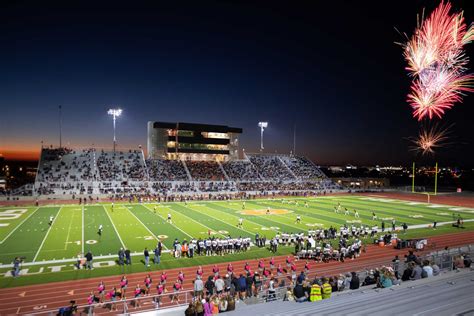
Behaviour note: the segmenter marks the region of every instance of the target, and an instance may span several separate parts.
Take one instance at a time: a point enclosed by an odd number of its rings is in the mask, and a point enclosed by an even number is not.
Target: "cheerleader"
[[[304,266],[304,270],[306,274],[309,272],[310,268],[309,262],[307,260]]]
[[[152,282],[152,280],[149,274],[148,274],[145,279],[144,282],[146,291],[146,295],[149,295],[150,294],[150,290]]]
[[[105,285],[103,281],[100,281],[99,285],[98,286],[99,299],[100,303],[103,303],[104,302],[105,290]]]
[[[167,276],[166,272],[163,271],[160,277],[160,280],[161,284],[166,285]]]
[[[197,278],[202,279],[203,274],[203,270],[201,266],[199,266],[196,272],[196,276]]]
[[[183,272],[182,271],[181,269],[178,275],[178,281],[182,284],[184,283],[184,279],[185,277]]]
[[[275,266],[275,261],[273,256],[270,260],[269,265],[270,263],[270,269],[273,270]]]
[[[280,263],[279,265],[278,263],[277,272],[278,277],[280,277],[283,273],[283,269]]]
[[[214,264],[212,271],[213,272],[215,277],[218,277],[219,273],[219,269],[216,264],[215,266]]]
[[[233,267],[231,263],[229,263],[227,267],[227,272],[230,277],[232,277],[234,268]]]
[[[126,298],[126,292],[128,285],[128,281],[125,275],[121,279],[120,284],[122,296],[122,299],[125,300]]]
[[[142,293],[142,289],[141,289],[139,284],[138,283],[134,291],[134,302],[135,310],[138,307],[140,307],[140,301],[139,299]]]
[[[246,262],[244,266],[244,269],[246,273],[249,273],[250,271],[250,266],[248,262]]]

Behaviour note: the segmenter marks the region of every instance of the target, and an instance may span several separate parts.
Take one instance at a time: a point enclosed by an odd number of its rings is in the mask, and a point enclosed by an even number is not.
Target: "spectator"
[[[358,276],[355,272],[351,272],[351,274],[350,289],[353,290],[358,289],[360,285],[360,281]]]
[[[197,299],[201,300],[203,296],[203,292],[204,286],[203,282],[199,276],[195,278],[194,285],[194,295]]]
[[[144,260],[145,258],[144,263],[146,267],[149,267],[150,266],[149,261],[149,252],[147,248],[148,247],[145,247],[144,252]]]
[[[93,265],[93,256],[90,250],[89,250],[86,255],[85,258],[86,256],[86,268],[88,268],[90,270],[94,269],[93,268],[92,263]]]
[[[422,278],[422,271],[423,271],[418,262],[414,262],[413,270],[411,275],[410,278],[412,280],[418,280]]]
[[[294,287],[293,292],[295,299],[295,301],[299,302],[303,302],[307,301],[307,295],[301,283],[299,283]]]
[[[423,268],[422,277],[426,278],[427,277],[432,277],[433,275],[433,269],[430,265],[430,262],[428,260],[424,260],[423,263]]]

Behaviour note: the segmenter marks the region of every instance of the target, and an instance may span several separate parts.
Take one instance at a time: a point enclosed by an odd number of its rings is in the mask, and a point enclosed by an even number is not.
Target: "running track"
[[[100,280],[105,281],[106,289],[110,289],[114,285],[118,287],[120,276],[111,276],[113,277],[95,278],[77,281],[68,281],[4,289],[0,289],[0,315],[25,314],[48,310],[54,310],[67,305],[70,300],[75,299],[79,305],[85,304],[87,296],[91,290],[95,291]],[[397,250],[391,247],[380,247],[373,245],[369,245],[366,252],[355,260],[347,260],[343,263],[334,261],[329,263],[311,263],[310,275],[325,276],[335,275],[346,272],[363,270],[389,264],[394,255],[404,256],[408,250]],[[429,238],[429,245],[433,242],[437,246],[426,251],[442,249],[446,246],[453,247],[474,244],[474,232],[461,232]],[[146,273],[127,274],[129,280],[128,299],[130,295],[138,282],[142,287]],[[195,276],[196,267],[188,267],[182,269],[186,277],[183,290],[192,290],[192,280]],[[168,275],[167,289],[171,290],[172,284],[178,275],[179,269],[166,270]],[[155,287],[161,273],[161,270],[151,272],[153,281],[151,294],[156,294]],[[238,274],[242,272],[245,261],[232,262],[234,269],[234,273]],[[205,280],[210,275],[213,265],[203,266]],[[94,313],[102,315],[111,314],[106,308],[96,308]],[[280,262],[285,269],[285,256],[275,257],[276,266]],[[221,274],[225,274],[227,263],[220,263],[219,266]],[[303,270],[304,261],[296,261],[297,271]],[[254,271],[257,266],[257,259],[248,261]],[[165,306],[169,300],[167,297],[162,299]],[[265,258],[265,266],[268,267],[269,258]],[[118,304],[118,312],[122,311]]]

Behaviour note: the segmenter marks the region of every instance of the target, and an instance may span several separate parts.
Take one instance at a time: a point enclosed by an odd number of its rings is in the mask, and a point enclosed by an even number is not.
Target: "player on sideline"
[[[297,224],[301,223],[301,216],[299,215],[297,215],[296,219],[296,223],[299,223]]]
[[[372,213],[372,220],[377,220],[377,217],[374,211]]]
[[[242,204],[242,210],[246,209],[245,208],[245,201],[243,201]]]
[[[239,220],[237,227],[242,228],[243,220],[244,219],[240,217]]]
[[[100,240],[102,235],[103,226],[104,225],[100,224],[98,230],[98,232],[97,232],[99,236],[99,240]]]
[[[114,209],[114,202],[112,202],[111,206],[111,210],[113,213]]]
[[[359,218],[360,217],[358,211],[356,210],[354,210],[354,216],[355,218]]]
[[[168,212],[167,218],[167,222],[171,224],[172,224],[171,214],[169,213]]]
[[[345,211],[344,215],[349,215],[349,211],[346,207],[345,209],[344,207]]]
[[[49,221],[48,225],[51,226],[53,221],[54,217],[52,214],[49,219]]]

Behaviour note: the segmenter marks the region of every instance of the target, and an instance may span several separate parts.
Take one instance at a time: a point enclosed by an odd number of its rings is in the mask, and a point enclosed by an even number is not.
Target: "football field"
[[[249,237],[253,240],[256,233],[270,238],[279,232],[295,233],[333,226],[337,228],[343,225],[381,225],[381,220],[385,221],[386,228],[390,228],[393,218],[398,226],[405,222],[409,225],[432,224],[434,220],[439,223],[451,221],[460,214],[464,220],[474,219],[474,209],[470,208],[406,201],[376,197],[350,195],[352,196],[332,196],[313,198],[292,198],[269,200],[246,200],[244,208],[242,201],[204,201],[184,203],[180,202],[131,204],[127,203],[117,204],[112,208],[111,204],[67,205],[32,207],[0,207],[0,263],[9,264],[16,257],[25,257],[25,262],[51,261],[76,258],[79,253],[84,253],[90,250],[96,258],[102,256],[115,255],[120,247],[142,254],[145,247],[152,251],[159,240],[163,240],[164,250],[170,249],[175,238],[181,241],[185,239],[207,237],[209,233],[215,236]],[[334,207],[341,202],[341,210],[338,214],[334,212]],[[243,228],[236,227],[240,217],[243,217]],[[379,218],[375,221],[371,220],[373,210]],[[99,225],[103,226],[102,236],[98,234]],[[301,216],[301,223],[296,223],[297,215]],[[344,208],[350,210],[349,215],[344,215]],[[358,211],[360,218],[355,218],[354,210]],[[168,214],[171,214],[171,223],[167,222]],[[50,227],[49,220],[52,215],[53,221]],[[308,202],[308,208],[303,205]]]

